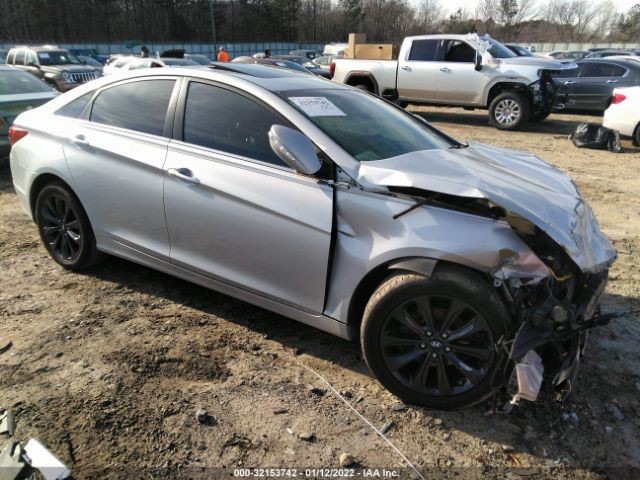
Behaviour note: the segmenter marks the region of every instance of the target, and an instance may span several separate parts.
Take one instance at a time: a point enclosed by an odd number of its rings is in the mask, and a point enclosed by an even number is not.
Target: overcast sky
[[[466,7],[469,11],[473,12],[479,2],[478,0],[441,0],[441,4],[446,9],[452,12],[461,7]],[[640,2],[640,0],[612,0],[615,5],[620,12],[626,12],[634,5]],[[539,0],[538,3],[545,3],[545,0]]]

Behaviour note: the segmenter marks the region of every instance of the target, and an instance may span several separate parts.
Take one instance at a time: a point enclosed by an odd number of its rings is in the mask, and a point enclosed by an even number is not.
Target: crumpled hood
[[[451,195],[474,198],[484,198],[530,221],[544,231],[565,250],[584,273],[595,273],[608,267],[616,258],[616,253],[611,244],[601,231],[593,213],[570,178],[534,155],[515,150],[491,146],[473,142],[467,148],[444,150],[433,150],[414,152],[392,158],[361,163],[358,172],[358,181],[388,187],[411,187]]]
[[[576,64],[570,61],[565,63],[552,59],[537,57],[514,57],[510,58],[499,59],[501,63],[508,65],[515,65],[532,66],[547,70],[557,71],[558,70],[565,70],[577,68]]]

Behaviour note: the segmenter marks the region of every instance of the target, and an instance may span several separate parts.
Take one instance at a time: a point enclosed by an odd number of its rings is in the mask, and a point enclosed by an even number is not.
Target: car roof
[[[217,81],[222,76],[236,84],[238,80],[249,82],[269,91],[275,92],[291,90],[316,90],[321,89],[346,90],[352,88],[345,85],[329,81],[318,76],[307,74],[284,68],[255,64],[246,64],[219,62],[215,62],[208,66],[204,65],[184,66],[173,67],[169,73],[164,69],[146,69],[127,72],[124,76],[118,76],[118,81],[135,78],[174,75],[188,76]],[[112,82],[108,80],[113,77],[103,77],[105,85]],[[103,82],[95,79],[92,83],[96,85]]]

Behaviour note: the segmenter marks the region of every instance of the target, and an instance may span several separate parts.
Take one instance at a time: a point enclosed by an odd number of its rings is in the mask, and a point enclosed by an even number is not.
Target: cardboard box
[[[357,44],[355,47],[355,54],[353,58],[360,59],[371,59],[388,60],[393,58],[393,44]]]
[[[355,55],[356,49],[356,45],[366,43],[366,34],[362,33],[350,33],[348,40],[348,47],[344,53],[344,58],[356,58]]]

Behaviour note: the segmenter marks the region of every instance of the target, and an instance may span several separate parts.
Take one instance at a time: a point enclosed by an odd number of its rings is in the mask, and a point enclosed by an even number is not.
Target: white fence
[[[533,47],[535,52],[568,51],[586,51],[592,48],[630,49],[640,49],[640,43],[531,43],[521,42],[521,44],[529,47]]]

